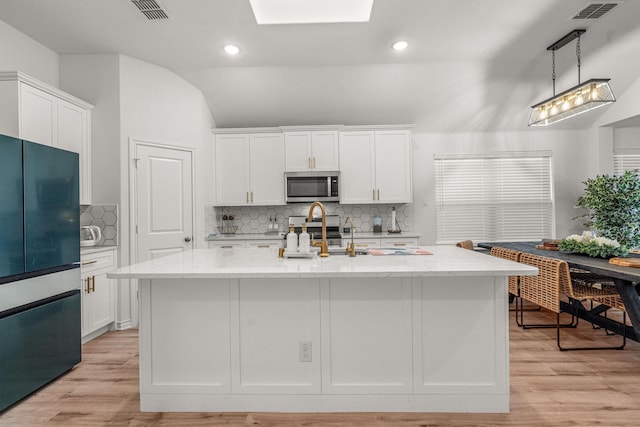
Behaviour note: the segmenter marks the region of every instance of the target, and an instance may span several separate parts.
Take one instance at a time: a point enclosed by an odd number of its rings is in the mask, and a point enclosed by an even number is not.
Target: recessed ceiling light
[[[312,23],[365,22],[369,22],[373,0],[249,0],[255,17],[258,24],[289,24]]]
[[[240,51],[239,47],[235,45],[227,44],[229,45],[225,45],[224,48],[225,52],[231,55],[235,55],[239,53]]]
[[[399,40],[401,41],[397,41],[392,44],[392,48],[397,51],[401,51],[406,49],[408,46],[408,42],[403,40]]]

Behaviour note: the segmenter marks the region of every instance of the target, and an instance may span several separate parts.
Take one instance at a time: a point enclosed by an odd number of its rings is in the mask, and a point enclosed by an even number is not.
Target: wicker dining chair
[[[562,351],[573,350],[623,349],[626,343],[626,334],[623,334],[623,341],[621,345],[610,347],[562,347],[560,329],[568,327],[575,327],[578,323],[578,318],[573,311],[569,313],[571,317],[571,322],[567,324],[560,324],[561,302],[561,293],[567,296],[571,305],[587,300],[595,300],[595,298],[608,298],[618,295],[617,290],[606,285],[599,288],[572,281],[568,265],[565,261],[524,253],[520,256],[520,262],[537,267],[540,273],[535,276],[521,276],[520,283],[520,297],[539,305],[544,308],[556,313],[556,320],[555,325],[526,325],[522,327],[556,327],[557,346]]]
[[[456,245],[457,247],[461,247],[465,249],[472,250],[474,250],[474,245],[472,241],[470,240],[465,240],[463,241],[457,242]]]
[[[490,255],[509,260],[516,262],[519,262],[522,252],[516,250],[500,247],[495,246],[491,248]],[[509,276],[508,285],[508,290],[510,294],[518,298],[520,293],[519,288],[519,276]]]

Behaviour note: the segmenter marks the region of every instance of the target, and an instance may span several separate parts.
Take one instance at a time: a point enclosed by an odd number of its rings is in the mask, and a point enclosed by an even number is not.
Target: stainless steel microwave
[[[285,172],[285,179],[286,202],[289,203],[322,201],[325,202],[339,202],[339,172],[330,172],[310,171],[308,172]]]

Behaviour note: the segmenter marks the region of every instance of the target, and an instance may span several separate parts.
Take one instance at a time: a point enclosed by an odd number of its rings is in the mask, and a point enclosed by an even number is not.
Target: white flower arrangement
[[[629,250],[624,246],[620,245],[618,241],[602,237],[596,237],[591,233],[584,233],[581,235],[573,234],[560,241],[558,245],[559,250],[566,252],[584,254],[593,257],[598,257],[607,258],[615,256],[626,256]]]

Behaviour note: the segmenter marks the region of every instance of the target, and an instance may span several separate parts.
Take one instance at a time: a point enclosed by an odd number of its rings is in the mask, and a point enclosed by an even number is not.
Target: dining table
[[[605,258],[592,257],[585,255],[565,252],[544,247],[540,241],[530,241],[514,242],[486,242],[476,243],[479,248],[490,249],[494,247],[502,247],[540,256],[566,261],[570,268],[584,270],[609,278],[614,282],[624,304],[627,315],[631,323],[631,326],[621,324],[601,315],[603,308],[589,309],[582,306],[575,313],[575,308],[566,303],[562,304],[566,311],[572,311],[581,318],[620,334],[625,333],[627,337],[640,342],[640,285],[640,268],[623,266],[612,264]],[[639,254],[629,253],[628,258],[640,258]]]

